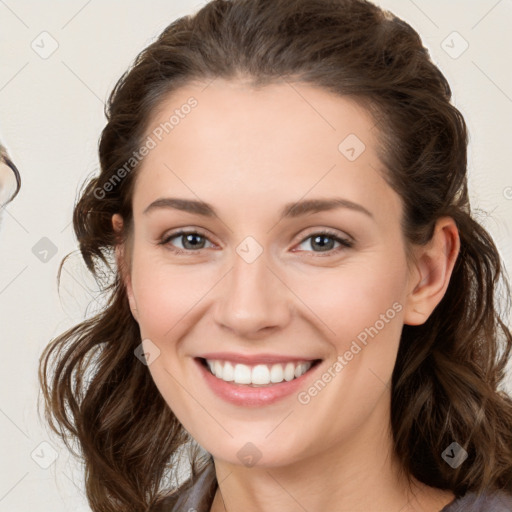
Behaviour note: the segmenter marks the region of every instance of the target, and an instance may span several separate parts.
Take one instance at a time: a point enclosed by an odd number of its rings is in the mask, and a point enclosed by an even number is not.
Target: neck
[[[386,512],[438,512],[455,498],[453,493],[430,487],[413,478],[409,483],[399,471],[400,466],[394,454],[389,421],[382,421],[382,412],[389,409],[389,395],[382,399],[370,418],[356,431],[349,434],[334,446],[328,446],[321,452],[307,458],[297,459],[289,464],[269,467],[261,466],[246,467],[215,459],[216,476],[219,486],[210,512],[233,512],[241,510],[248,512],[295,512],[299,509],[311,511],[326,510],[340,512],[371,511]]]

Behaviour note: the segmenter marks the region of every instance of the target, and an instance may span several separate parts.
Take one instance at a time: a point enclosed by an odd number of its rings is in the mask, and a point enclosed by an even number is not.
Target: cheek
[[[360,333],[377,322],[377,327],[382,327],[380,320],[382,315],[396,323],[401,323],[395,319],[402,308],[403,295],[406,284],[406,275],[403,266],[395,255],[395,259],[361,258],[358,262],[327,271],[318,272],[310,278],[297,279],[294,285],[294,291],[322,323],[332,340],[340,340],[340,350],[348,340],[352,340]],[[387,327],[393,322],[386,322]],[[397,331],[401,330],[400,324]]]
[[[316,279],[297,281],[295,291],[312,312],[310,317],[321,330],[323,338],[329,343],[332,355],[322,380],[329,382],[317,398],[307,390],[301,395],[302,403],[311,403],[316,411],[326,411],[333,403],[341,404],[350,419],[333,420],[332,425],[326,428],[332,436],[338,436],[347,429],[359,429],[388,387],[395,364],[403,323],[403,291],[406,283],[404,269],[396,260],[371,261],[363,265],[348,265],[345,269],[341,267],[332,272],[317,275]]]
[[[329,343],[331,352],[329,371],[334,377],[325,398],[327,403],[336,402],[342,397],[345,409],[354,412],[354,425],[374,407],[390,380],[395,364],[403,323],[403,294],[406,283],[406,273],[398,255],[377,258],[375,253],[360,259],[358,263],[339,267],[331,272],[317,273],[316,278],[298,282],[296,292],[319,319],[315,324],[320,325],[324,339]]]
[[[142,256],[134,259],[132,270],[132,288],[137,306],[139,323],[142,336],[162,340],[170,336],[174,336],[188,324],[200,308],[201,301],[213,287],[215,283],[212,273],[195,265],[174,265],[163,263],[161,258],[157,260]]]
[[[184,378],[190,371],[191,360],[186,355],[183,343],[186,334],[191,332],[203,312],[201,308],[203,299],[215,283],[214,276],[209,276],[194,265],[186,266],[171,265],[142,255],[135,259],[132,269],[132,288],[137,305],[139,326],[142,340],[149,339],[155,345],[149,345],[157,356],[148,368],[155,384],[169,406],[178,418],[188,418],[197,415],[197,404],[190,400],[189,385],[185,385]]]

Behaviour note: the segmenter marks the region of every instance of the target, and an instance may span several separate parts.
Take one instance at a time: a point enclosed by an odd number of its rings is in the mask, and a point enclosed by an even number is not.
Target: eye
[[[310,248],[313,248],[313,252],[325,252],[330,253],[327,255],[335,254],[344,249],[353,247],[354,243],[353,241],[346,238],[341,237],[335,233],[326,230],[317,233],[313,233],[304,239],[299,245],[308,244]],[[338,243],[338,248],[333,246]],[[318,251],[314,250],[316,248],[320,249]]]
[[[205,242],[208,240],[206,236],[199,232],[195,231],[179,231],[164,237],[159,243],[159,245],[169,246],[169,249],[177,253],[198,252],[200,250],[205,248]],[[182,245],[181,247],[177,247],[170,242],[175,239],[178,239]]]

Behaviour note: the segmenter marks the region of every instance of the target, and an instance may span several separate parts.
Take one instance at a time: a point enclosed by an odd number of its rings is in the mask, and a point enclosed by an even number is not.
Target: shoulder
[[[150,512],[182,512],[192,510],[196,512],[209,512],[217,487],[217,483],[214,463],[210,462],[194,477],[189,479],[181,485],[179,489],[159,500],[154,506],[150,508]]]
[[[464,496],[457,498],[441,510],[440,512],[512,512],[512,495],[504,491],[498,490],[496,491],[485,491],[481,493],[471,492],[466,493]]]

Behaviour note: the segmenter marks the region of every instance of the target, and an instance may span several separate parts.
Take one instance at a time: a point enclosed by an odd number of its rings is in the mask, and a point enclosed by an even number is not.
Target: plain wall
[[[77,247],[71,225],[72,210],[79,186],[98,169],[97,142],[105,121],[102,106],[113,86],[139,51],[147,45],[175,18],[196,11],[202,4],[193,0],[101,1],[50,1],[9,0],[0,3],[0,137],[22,174],[22,189],[16,200],[3,211],[0,235],[0,321],[2,338],[0,420],[2,462],[0,484],[0,511],[89,511],[83,491],[83,474],[80,466],[40,420],[37,411],[38,394],[37,371],[39,356],[48,341],[102,305],[95,302],[94,284],[84,272],[76,253],[64,267],[59,298],[56,277],[60,260]],[[470,188],[473,207],[488,212],[478,217],[492,234],[509,270],[512,266],[512,175],[509,162],[512,106],[512,74],[509,55],[512,48],[512,3],[507,0],[378,0],[378,4],[389,9],[412,25],[418,32],[451,85],[455,104],[464,115],[470,131],[469,164]],[[457,57],[466,44],[470,46]]]

